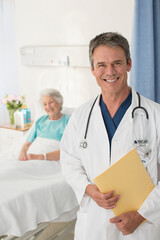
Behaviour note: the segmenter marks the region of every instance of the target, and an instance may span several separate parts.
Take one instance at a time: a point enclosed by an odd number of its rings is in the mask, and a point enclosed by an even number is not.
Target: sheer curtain
[[[17,70],[17,63],[16,52],[15,21],[15,4],[14,0],[0,0],[0,87],[0,99],[1,99],[7,94],[18,94],[18,89]],[[0,104],[0,124],[4,123],[8,121],[9,121],[8,113],[5,106],[2,104]]]
[[[159,103],[160,103],[160,0],[135,0],[134,19],[133,33],[132,40],[131,50],[132,60],[132,68],[130,80],[131,86],[133,86],[135,89],[137,91],[143,95]]]

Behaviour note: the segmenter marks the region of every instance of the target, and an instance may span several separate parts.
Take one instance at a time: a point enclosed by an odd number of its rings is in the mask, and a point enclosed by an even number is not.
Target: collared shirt
[[[103,100],[102,96],[101,94],[100,101],[100,106],[103,118],[107,133],[108,133],[109,141],[110,141],[110,145],[111,147],[111,142],[115,132],[119,124],[125,113],[131,104],[132,98],[132,93],[130,93],[128,97],[124,100],[118,109],[113,118],[112,119],[107,108]]]

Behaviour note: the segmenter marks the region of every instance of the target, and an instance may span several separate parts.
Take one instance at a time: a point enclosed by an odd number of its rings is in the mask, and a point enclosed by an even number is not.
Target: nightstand
[[[0,150],[4,150],[7,147],[11,146],[12,144],[13,143],[21,137],[27,134],[27,133],[31,127],[32,126],[29,126],[23,129],[17,129],[16,127],[12,126],[8,123],[6,124],[4,124],[0,125]]]

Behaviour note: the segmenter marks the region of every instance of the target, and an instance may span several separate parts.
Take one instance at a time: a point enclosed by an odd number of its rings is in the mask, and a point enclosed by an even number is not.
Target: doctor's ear
[[[127,68],[128,73],[130,71],[132,66],[132,62],[131,58],[130,58],[127,65],[128,65]]]

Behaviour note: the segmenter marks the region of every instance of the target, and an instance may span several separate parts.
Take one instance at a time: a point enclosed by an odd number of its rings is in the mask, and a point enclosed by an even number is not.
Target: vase
[[[17,109],[8,109],[10,121],[10,124],[13,125],[15,124],[14,118],[14,114],[16,110]]]

